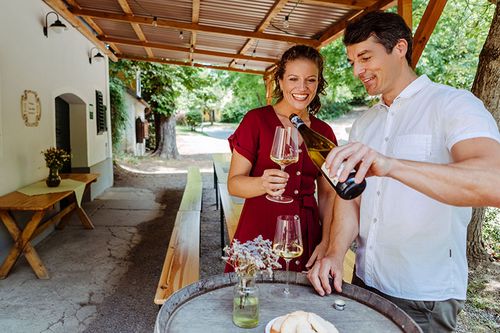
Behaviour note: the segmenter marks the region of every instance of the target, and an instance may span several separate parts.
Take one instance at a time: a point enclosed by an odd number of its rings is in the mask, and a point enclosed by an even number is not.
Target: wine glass
[[[271,160],[279,165],[282,171],[284,170],[287,165],[298,162],[298,133],[296,128],[292,127],[285,127],[277,126],[276,128],[272,146],[270,156]],[[293,198],[281,195],[275,196],[267,195],[266,198],[271,201],[281,203],[289,203],[293,202]]]
[[[286,286],[283,292],[286,296],[290,294],[289,285],[289,264],[290,260],[301,256],[303,252],[303,245],[300,224],[300,219],[298,215],[280,215],[277,219],[276,229],[273,244],[273,248],[278,254],[281,257],[285,260],[287,276],[286,281]]]

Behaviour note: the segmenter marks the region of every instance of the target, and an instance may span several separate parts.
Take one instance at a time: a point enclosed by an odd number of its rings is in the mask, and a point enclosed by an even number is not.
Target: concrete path
[[[36,247],[51,276],[49,280],[38,280],[24,258],[20,259],[7,279],[0,281],[0,332],[81,332],[95,319],[97,306],[113,291],[121,277],[128,270],[127,257],[132,248],[141,241],[137,229],[138,225],[162,215],[163,206],[155,202],[153,192],[144,189],[124,188],[111,188],[93,202],[84,204],[84,208],[97,228],[93,230],[84,230],[75,215],[64,230],[55,232]]]
[[[92,202],[83,204],[85,209],[96,228],[92,230],[84,230],[75,216],[64,230],[56,231],[35,247],[50,274],[50,280],[38,280],[23,257],[17,262],[8,278],[0,281],[0,333],[79,332],[99,333],[112,332],[151,332],[158,307],[153,304],[153,297],[183,189],[186,166],[195,163],[201,167],[204,182],[201,247],[203,255],[201,259],[201,277],[220,273],[224,266],[220,259],[219,228],[219,212],[215,208],[215,200],[210,153],[230,151],[226,139],[233,131],[225,126],[204,129],[204,135],[186,133],[178,136],[178,145],[181,161],[163,161],[153,160],[146,165],[129,165],[128,169],[151,179],[136,187],[112,187]],[[346,116],[331,124],[340,142],[346,139],[353,117]],[[159,198],[149,189],[144,189],[149,181],[155,187],[165,187],[164,198]],[[166,196],[174,204],[170,207],[164,206]]]

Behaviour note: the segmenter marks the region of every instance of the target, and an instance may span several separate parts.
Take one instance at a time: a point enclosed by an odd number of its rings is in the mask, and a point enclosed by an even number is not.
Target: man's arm
[[[357,166],[356,182],[361,182],[364,177],[371,176],[390,177],[434,199],[449,205],[478,207],[483,206],[491,206],[500,207],[500,143],[492,139],[483,137],[463,140],[455,144],[451,150],[453,162],[449,164],[438,164],[395,159],[383,155],[363,144],[358,142],[353,142],[341,147],[334,148],[327,158],[326,162],[331,174],[335,175],[340,164],[344,161],[345,167],[339,178],[341,182],[347,178],[348,172]]]
[[[315,289],[321,296],[332,292],[329,280],[330,274],[334,280],[334,288],[341,293],[343,266],[343,262],[346,253],[357,236],[359,231],[359,208],[360,198],[352,200],[344,200],[337,196],[335,201],[334,216],[330,231],[329,247],[325,255],[321,260],[317,261],[313,267],[308,273],[308,278]]]

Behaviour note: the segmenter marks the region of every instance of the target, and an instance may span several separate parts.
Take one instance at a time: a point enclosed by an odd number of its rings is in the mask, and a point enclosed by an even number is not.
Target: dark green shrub
[[[201,112],[193,110],[186,113],[185,117],[187,125],[189,126],[192,131],[195,131],[195,128],[200,125],[201,125],[202,121],[202,116]]]

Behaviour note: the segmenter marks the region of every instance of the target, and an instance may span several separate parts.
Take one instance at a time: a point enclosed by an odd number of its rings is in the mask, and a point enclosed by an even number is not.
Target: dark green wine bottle
[[[346,181],[342,182],[339,182],[336,177],[330,177],[328,171],[324,165],[327,155],[336,145],[327,138],[306,126],[305,124],[299,116],[295,114],[291,114],[289,118],[291,122],[297,129],[301,135],[307,148],[308,155],[324,176],[335,190],[340,197],[346,200],[354,199],[362,193],[366,186],[366,182],[365,178],[360,184],[355,183],[354,179],[356,172],[355,168],[351,171]]]

